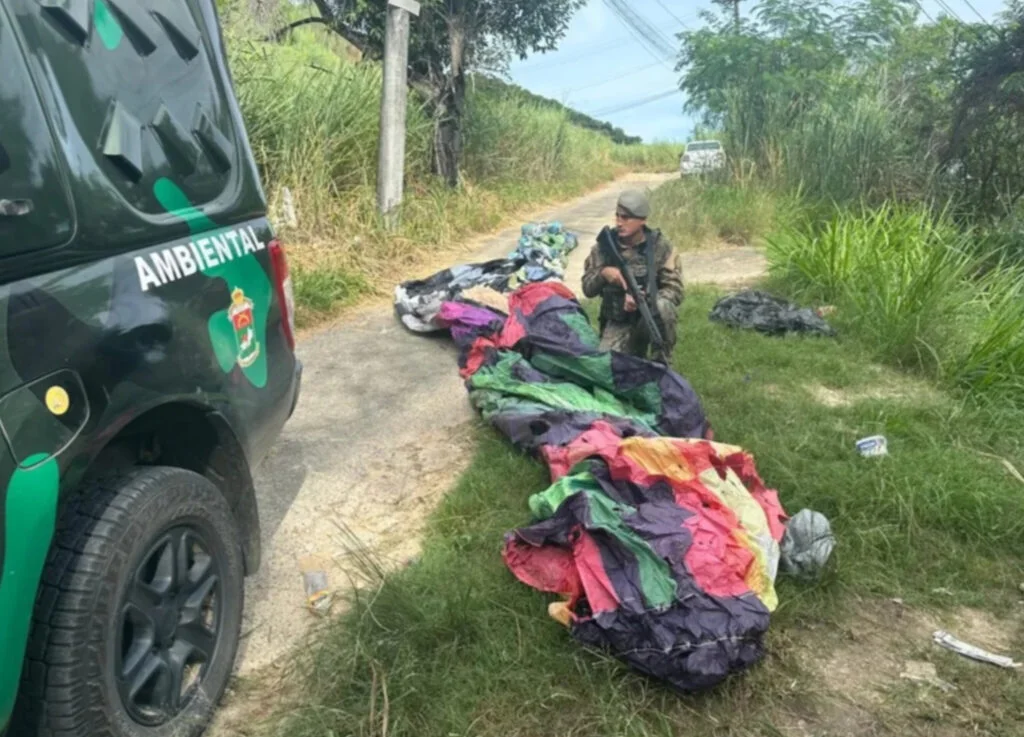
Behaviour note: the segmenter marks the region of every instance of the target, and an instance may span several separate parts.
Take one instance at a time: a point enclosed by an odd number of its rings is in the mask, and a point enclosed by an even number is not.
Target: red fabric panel
[[[488,338],[478,337],[473,343],[468,353],[465,368],[460,369],[459,374],[463,379],[467,379],[476,373],[486,360],[488,349],[496,347],[494,341]]]
[[[604,569],[599,547],[592,537],[578,527],[571,551],[552,545],[537,547],[514,537],[506,546],[503,552],[504,561],[513,574],[522,582],[538,590],[570,596],[570,608],[574,608],[580,597],[585,595],[593,613],[610,612],[618,608],[619,602],[610,579]]]
[[[594,614],[613,611],[619,607],[619,600],[615,593],[614,587],[603,566],[599,546],[588,533],[581,531],[573,547],[573,556],[575,560],[578,574],[591,609]]]
[[[514,314],[517,310],[526,316],[531,315],[539,305],[550,297],[559,296],[572,301],[577,300],[575,295],[563,282],[538,282],[525,285],[516,290],[509,298],[510,313]]]
[[[717,454],[712,450],[712,446],[704,442],[697,442],[693,443],[677,443],[676,445],[681,455],[692,469],[694,473],[698,476],[706,471],[715,467],[716,463]]]
[[[583,433],[567,446],[563,447],[544,446],[540,451],[543,458],[548,465],[553,482],[567,475],[573,466],[589,457],[596,455],[606,458],[610,458],[616,455],[621,438],[609,423],[600,420],[593,423],[590,429]]]
[[[513,574],[522,582],[538,590],[570,596],[570,607],[574,605],[582,593],[583,588],[575,565],[573,551],[549,545],[538,547],[514,538],[507,544],[503,553],[504,561]]]
[[[699,587],[708,594],[723,597],[744,595],[750,591],[745,579],[748,571],[756,562],[754,555],[749,549],[738,543],[732,533],[737,528],[724,523],[723,515],[707,515],[697,514],[686,520],[685,525],[692,535],[692,543],[684,557],[684,562]]]
[[[500,348],[512,350],[527,334],[525,326],[519,320],[514,311],[507,320],[498,337],[497,344]]]

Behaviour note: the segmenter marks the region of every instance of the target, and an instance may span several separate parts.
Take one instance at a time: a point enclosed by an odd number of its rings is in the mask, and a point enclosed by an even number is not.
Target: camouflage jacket
[[[646,290],[650,283],[647,248],[654,248],[653,260],[656,298],[650,301],[652,308],[656,308],[658,302],[666,301],[678,308],[684,300],[684,287],[680,257],[668,239],[663,236],[659,230],[651,230],[645,226],[645,239],[638,247],[620,246],[621,252],[633,273],[640,288]],[[625,290],[618,284],[608,283],[601,274],[603,268],[616,265],[604,252],[598,242],[591,251],[585,263],[582,284],[584,295],[589,298],[601,297],[601,322],[632,322],[639,319],[639,312],[625,312]]]

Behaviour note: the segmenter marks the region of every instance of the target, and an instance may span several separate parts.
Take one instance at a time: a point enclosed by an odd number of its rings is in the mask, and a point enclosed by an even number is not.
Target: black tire
[[[143,467],[94,482],[69,502],[62,513],[41,583],[11,736],[45,737],[195,737],[203,732],[228,683],[238,646],[243,602],[243,555],[235,522],[224,498],[210,481],[193,472],[170,467]],[[173,697],[173,673],[199,674],[200,679],[181,700],[180,710],[172,716],[145,709],[145,699],[167,704]],[[133,698],[117,678],[128,669],[138,690]],[[210,645],[210,623],[217,632]],[[212,652],[207,658],[195,643]]]

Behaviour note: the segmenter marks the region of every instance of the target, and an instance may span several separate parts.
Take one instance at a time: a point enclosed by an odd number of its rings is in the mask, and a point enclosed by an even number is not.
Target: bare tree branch
[[[312,16],[301,20],[293,22],[275,31],[264,38],[264,41],[273,42],[279,42],[291,31],[300,27],[311,24],[315,24],[330,25],[328,21],[324,18],[319,16]]]

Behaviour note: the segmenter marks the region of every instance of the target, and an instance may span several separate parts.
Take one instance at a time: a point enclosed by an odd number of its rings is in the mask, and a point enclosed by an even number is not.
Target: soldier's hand
[[[602,269],[601,274],[608,283],[615,284],[619,284],[624,290],[628,289],[626,282],[619,268],[609,266]]]
[[[633,312],[637,310],[637,305],[635,300],[631,294],[627,293],[625,299],[624,308],[626,312]]]

